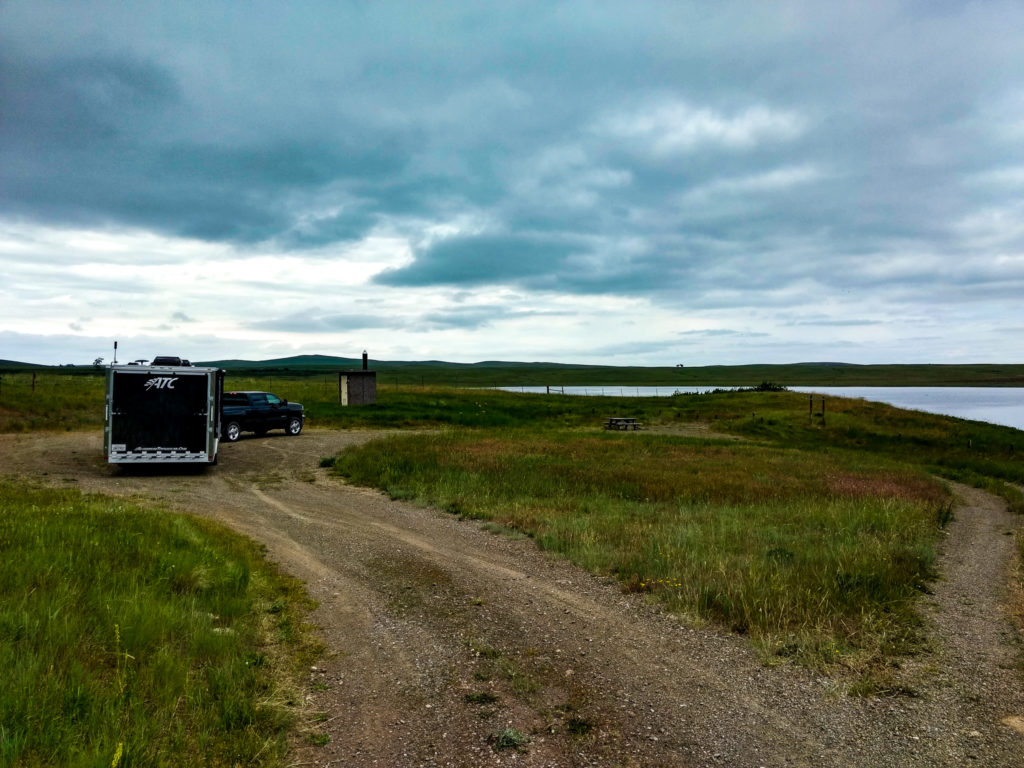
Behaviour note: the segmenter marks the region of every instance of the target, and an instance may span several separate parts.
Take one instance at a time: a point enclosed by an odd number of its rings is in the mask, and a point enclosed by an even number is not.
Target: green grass
[[[75,430],[91,428],[102,428],[105,408],[104,378],[99,375],[38,374],[33,385],[33,375],[28,373],[11,374],[7,372],[0,381],[0,432],[24,432],[42,430]]]
[[[530,738],[518,730],[513,728],[504,728],[494,733],[488,738],[494,751],[498,752],[510,749],[524,754],[527,750],[527,745],[531,742]]]
[[[256,545],[202,519],[145,510],[131,504],[68,490],[45,490],[0,480],[0,750],[0,766],[281,765],[288,734],[295,721],[299,672],[315,652],[303,619],[310,606],[299,584],[272,571]]]
[[[671,609],[749,633],[768,654],[797,656],[809,663],[838,661],[864,668],[889,655],[905,652],[921,642],[913,603],[933,575],[934,545],[951,503],[943,486],[918,470],[850,452],[826,454],[767,446],[661,436],[523,431],[453,431],[377,440],[338,457],[336,470],[353,482],[372,485],[472,518],[490,519],[533,536],[542,547],[563,554],[592,572],[617,574],[627,590],[648,593]]]

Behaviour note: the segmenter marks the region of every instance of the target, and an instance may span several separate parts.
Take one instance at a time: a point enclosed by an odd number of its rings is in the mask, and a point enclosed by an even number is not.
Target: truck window
[[[267,401],[270,405],[277,405],[281,404],[282,400],[273,394],[267,393],[266,397]]]

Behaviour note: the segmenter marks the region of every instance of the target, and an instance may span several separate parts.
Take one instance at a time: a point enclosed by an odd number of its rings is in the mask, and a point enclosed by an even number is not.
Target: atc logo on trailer
[[[217,368],[196,367],[178,358],[155,358],[152,365],[111,365],[107,373],[105,450],[108,462],[114,464],[149,464],[172,463],[212,464],[217,462],[220,437],[220,418],[224,371]]]
[[[166,376],[162,377],[153,377],[145,382],[145,388],[148,392],[151,388],[162,389],[174,389],[174,384],[178,381],[177,377],[171,376]]]

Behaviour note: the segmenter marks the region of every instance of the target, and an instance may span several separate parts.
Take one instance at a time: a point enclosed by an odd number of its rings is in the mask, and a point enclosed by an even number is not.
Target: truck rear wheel
[[[227,442],[235,442],[239,440],[241,433],[240,425],[236,422],[230,422],[225,426],[224,433],[224,437]]]
[[[294,436],[301,433],[303,426],[302,418],[295,416],[289,418],[288,424],[285,429],[287,435]]]

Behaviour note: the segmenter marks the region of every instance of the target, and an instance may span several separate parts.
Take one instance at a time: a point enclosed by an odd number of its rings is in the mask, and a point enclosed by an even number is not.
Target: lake
[[[1012,387],[789,387],[790,391],[821,394],[827,396],[858,398],[885,403],[902,408],[997,424],[1024,430],[1024,388]],[[568,386],[551,390],[570,395],[593,396],[670,396],[678,392],[701,393],[724,387],[702,386],[668,387],[632,386],[599,386],[591,387]],[[547,391],[547,387],[500,387],[504,390],[543,393]]]

